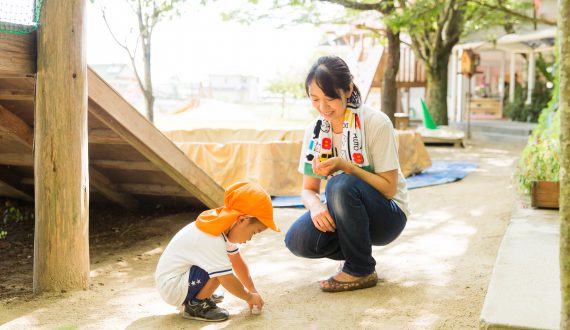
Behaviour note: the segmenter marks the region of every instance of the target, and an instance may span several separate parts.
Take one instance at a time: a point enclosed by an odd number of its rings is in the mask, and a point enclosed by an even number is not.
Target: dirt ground
[[[388,246],[373,248],[380,280],[379,286],[365,290],[333,294],[320,292],[317,281],[332,275],[339,263],[329,260],[308,260],[295,257],[283,246],[284,235],[266,231],[241,248],[250,267],[256,285],[267,303],[260,316],[249,315],[245,303],[227,294],[221,306],[230,310],[231,318],[223,323],[206,323],[181,319],[176,308],[163,302],[154,288],[153,274],[159,256],[173,234],[196,216],[195,211],[165,215],[160,212],[143,215],[126,215],[118,211],[91,215],[91,290],[33,296],[31,292],[32,281],[33,223],[24,224],[29,228],[8,244],[0,245],[0,329],[44,328],[119,329],[344,329],[455,329],[478,328],[478,321],[498,247],[508,224],[517,195],[512,175],[522,145],[473,142],[466,148],[429,147],[431,159],[476,160],[479,168],[460,182],[410,190],[412,214],[401,237]],[[276,209],[276,219],[284,231],[305,210],[301,209]]]

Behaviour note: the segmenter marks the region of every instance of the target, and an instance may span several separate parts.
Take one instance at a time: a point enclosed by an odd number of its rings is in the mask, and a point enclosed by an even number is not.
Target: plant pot
[[[560,185],[559,181],[533,181],[531,188],[531,206],[538,208],[546,208],[559,209],[559,199]]]

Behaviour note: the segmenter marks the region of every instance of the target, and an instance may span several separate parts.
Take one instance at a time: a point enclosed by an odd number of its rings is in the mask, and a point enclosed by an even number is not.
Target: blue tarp
[[[477,168],[477,162],[471,161],[460,161],[434,160],[430,168],[426,169],[419,174],[406,178],[408,189],[412,189],[435,185],[443,184],[457,181],[462,179]],[[273,196],[272,201],[274,207],[304,207],[299,196]],[[325,200],[324,194],[321,194],[321,201]]]

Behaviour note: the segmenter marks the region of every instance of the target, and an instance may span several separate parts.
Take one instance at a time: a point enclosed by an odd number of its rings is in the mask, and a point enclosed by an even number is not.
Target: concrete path
[[[560,284],[559,249],[560,233],[559,212],[554,210],[529,209],[528,202],[516,202],[511,221],[501,244],[482,311],[480,328],[491,329],[558,329],[560,324],[561,301]]]

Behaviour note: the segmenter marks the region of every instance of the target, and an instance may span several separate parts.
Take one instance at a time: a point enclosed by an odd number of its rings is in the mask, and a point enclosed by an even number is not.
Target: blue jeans
[[[355,276],[365,276],[374,273],[376,262],[372,255],[372,245],[387,245],[398,237],[405,227],[407,219],[403,212],[393,200],[389,200],[371,186],[355,176],[347,174],[341,174],[331,178],[327,183],[325,192],[328,210],[335,222],[336,226],[336,232],[322,232],[316,229],[311,219],[310,211],[304,214],[292,224],[287,233],[285,239],[286,246],[294,255],[307,258],[329,258],[335,260],[345,260],[343,272]]]

